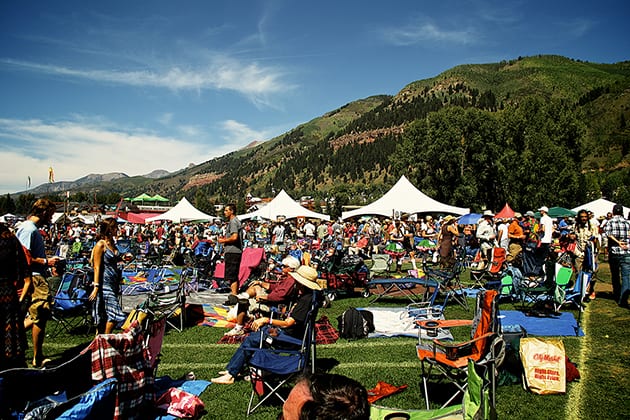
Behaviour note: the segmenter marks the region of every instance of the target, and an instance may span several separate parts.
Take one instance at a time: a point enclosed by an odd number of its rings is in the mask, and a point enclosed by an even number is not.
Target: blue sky
[[[55,181],[71,181],[91,173],[124,172],[133,177],[158,169],[173,171],[217,157],[256,141],[267,140],[353,100],[379,94],[395,94],[411,81],[433,77],[455,65],[492,62],[539,54],[556,54],[591,62],[611,63],[630,59],[629,8],[623,0],[577,1],[442,0],[346,1],[235,0],[139,1],[32,0],[34,1],[0,1],[0,195],[25,190],[30,175],[33,187],[48,181],[48,167],[54,167]]]

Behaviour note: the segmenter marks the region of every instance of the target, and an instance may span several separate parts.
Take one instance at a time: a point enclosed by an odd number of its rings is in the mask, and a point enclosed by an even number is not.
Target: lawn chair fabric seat
[[[82,352],[60,365],[44,369],[22,368],[11,369],[0,372],[0,418],[15,418],[19,415],[25,415],[39,404],[50,402],[47,397],[56,394],[64,394],[66,399],[70,399],[87,391],[92,387],[93,383],[91,376],[91,361],[90,354]]]
[[[87,335],[94,326],[92,315],[92,303],[88,300],[92,289],[93,273],[91,270],[79,269],[67,271],[62,277],[57,290],[54,295],[51,307],[51,318],[56,324],[49,330],[49,334],[53,337],[58,335],[63,329],[68,333],[73,333],[80,327],[84,327],[84,331]]]
[[[372,263],[370,269],[369,274],[369,278],[372,279],[377,276],[387,276],[390,270],[390,266],[391,258],[388,254],[373,254],[371,258]]]

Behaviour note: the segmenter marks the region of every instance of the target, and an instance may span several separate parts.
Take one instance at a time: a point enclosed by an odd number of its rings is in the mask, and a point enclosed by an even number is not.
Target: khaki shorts
[[[34,324],[45,323],[50,317],[51,313],[51,309],[48,284],[43,276],[39,275],[34,275],[32,279],[34,290],[32,297],[32,302],[28,309],[31,320]]]

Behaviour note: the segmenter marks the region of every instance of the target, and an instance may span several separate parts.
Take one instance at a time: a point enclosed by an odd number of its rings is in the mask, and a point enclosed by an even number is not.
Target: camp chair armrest
[[[416,320],[415,323],[422,329],[447,328],[466,326],[471,326],[473,321],[471,320]]]
[[[461,347],[469,345],[481,340],[489,338],[496,334],[493,332],[489,332],[473,339],[464,342],[460,342],[454,343],[450,341],[442,341],[438,339],[431,340],[438,346],[446,348],[447,347],[453,348],[456,347]]]

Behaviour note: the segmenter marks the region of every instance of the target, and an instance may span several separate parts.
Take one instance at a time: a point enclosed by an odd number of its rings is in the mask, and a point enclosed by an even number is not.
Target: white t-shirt
[[[551,244],[552,240],[553,226],[553,220],[546,214],[545,214],[541,217],[540,221],[540,225],[543,226],[544,230],[543,235],[541,239],[541,243],[550,244]]]

